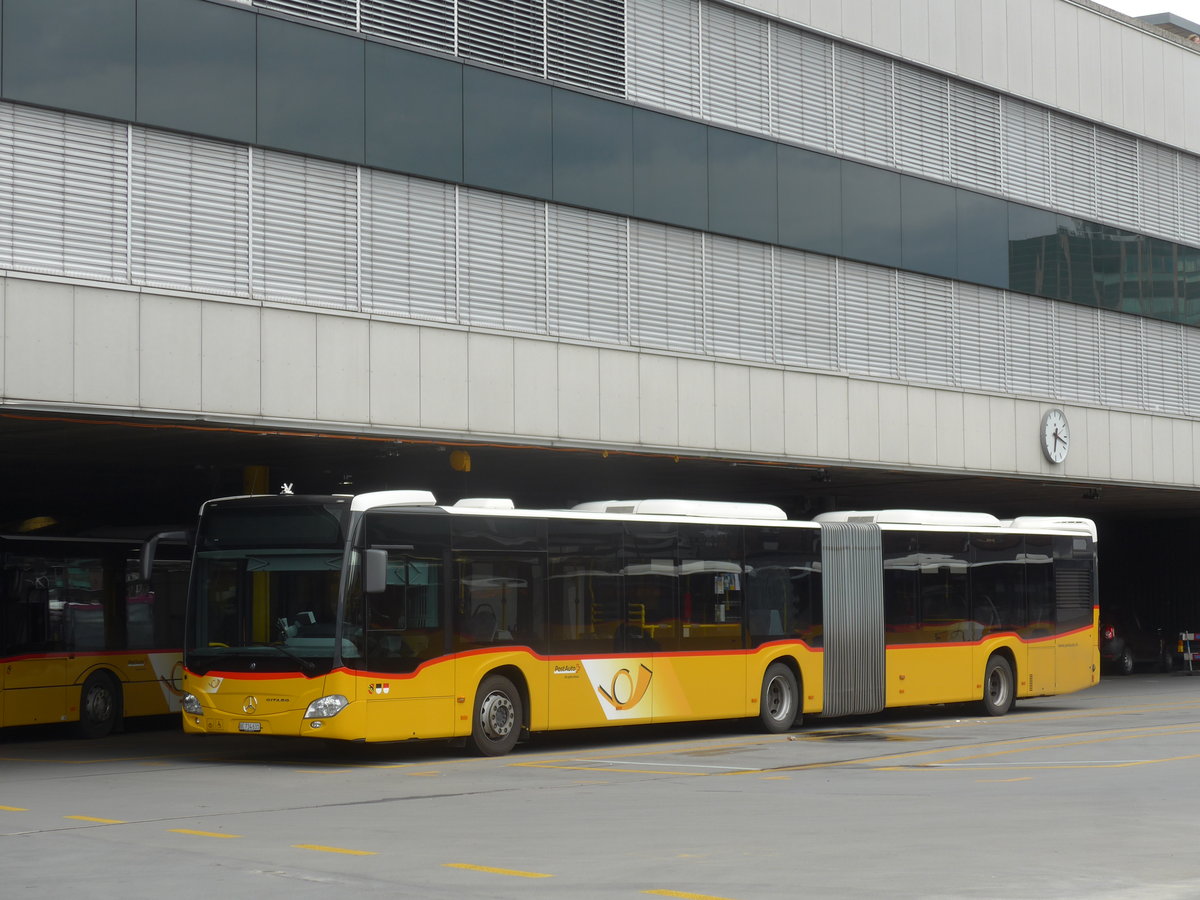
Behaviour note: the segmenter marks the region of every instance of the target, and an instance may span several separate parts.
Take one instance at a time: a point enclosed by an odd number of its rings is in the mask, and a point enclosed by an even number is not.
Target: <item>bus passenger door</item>
[[[1057,680],[1056,664],[1057,646],[1056,633],[1058,629],[1054,605],[1054,582],[1051,537],[1042,535],[1028,535],[1025,539],[1025,561],[1027,610],[1028,614],[1027,625],[1022,635],[1028,649],[1026,678],[1018,672],[1018,690],[1021,682],[1025,682],[1033,695],[1053,694],[1056,690]]]

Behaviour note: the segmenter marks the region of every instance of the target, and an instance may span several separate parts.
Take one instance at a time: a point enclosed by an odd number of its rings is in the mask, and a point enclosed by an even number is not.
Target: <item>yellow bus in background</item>
[[[98,738],[120,727],[124,716],[165,715],[179,710],[182,638],[189,560],[184,546],[161,545],[148,582],[139,575],[143,544],[139,539],[62,537],[34,534],[0,535],[0,727],[75,722],[79,735]]]
[[[198,525],[184,645],[183,725],[190,733],[274,735],[374,741],[451,738],[487,755],[504,754],[529,733],[558,729],[745,717],[776,734],[794,728],[805,714],[835,716],[876,712],[887,707],[974,701],[985,715],[1003,715],[1017,698],[1074,691],[1097,682],[1096,529],[1088,519],[1029,518],[1001,521],[989,515],[902,510],[827,514],[812,522],[788,521],[780,508],[762,504],[670,500],[602,501],[564,510],[520,510],[507,500],[475,499],[441,507],[427,491],[394,491],[350,496],[263,496],[216,499],[203,504]]]

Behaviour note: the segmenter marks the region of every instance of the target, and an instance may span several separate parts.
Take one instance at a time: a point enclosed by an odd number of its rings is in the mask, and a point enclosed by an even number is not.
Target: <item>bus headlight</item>
[[[335,716],[349,704],[345,696],[338,694],[324,696],[311,702],[304,715],[304,719],[323,718],[329,718]]]
[[[195,715],[202,714],[202,708],[196,696],[191,693],[184,693],[181,699],[181,706],[184,712]]]

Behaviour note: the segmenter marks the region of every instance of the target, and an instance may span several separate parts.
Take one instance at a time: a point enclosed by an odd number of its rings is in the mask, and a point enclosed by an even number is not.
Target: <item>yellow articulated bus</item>
[[[507,500],[477,499],[440,507],[427,491],[391,491],[350,496],[257,496],[211,500],[201,507],[185,634],[183,724],[190,733],[278,735],[373,741],[451,738],[487,755],[504,754],[529,733],[558,729],[744,717],[777,734],[792,729],[805,713],[829,716],[869,713],[889,707],[974,701],[986,715],[1004,715],[1016,698],[1074,691],[1097,683],[1096,530],[1088,519],[1029,518],[1001,521],[989,515],[905,510],[827,514],[812,522],[789,521],[777,507],[759,504],[667,500],[603,501],[564,510],[520,510]]]
[[[181,651],[189,563],[185,547],[163,544],[152,570],[143,579],[140,564],[144,542],[134,539],[80,538],[21,534],[0,536],[0,727],[71,722],[84,737],[101,737],[119,726],[125,716],[165,715],[179,710]]]

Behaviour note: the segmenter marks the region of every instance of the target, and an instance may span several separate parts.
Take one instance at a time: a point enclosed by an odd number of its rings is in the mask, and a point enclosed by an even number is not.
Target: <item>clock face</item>
[[[1044,414],[1041,425],[1041,442],[1043,453],[1049,461],[1056,464],[1061,463],[1066,459],[1070,445],[1070,429],[1066,418],[1063,412],[1057,409],[1051,409]]]

